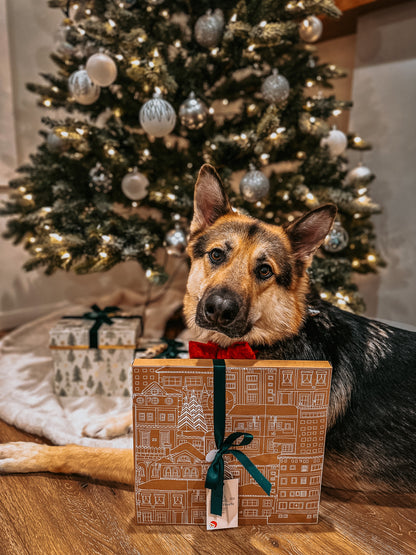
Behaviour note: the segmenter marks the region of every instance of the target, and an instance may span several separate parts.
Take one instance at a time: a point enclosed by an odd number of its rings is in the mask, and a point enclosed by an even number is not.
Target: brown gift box
[[[226,416],[225,437],[234,432],[249,432],[255,437],[250,444],[240,448],[272,484],[271,495],[267,495],[232,454],[224,455],[226,477],[239,478],[239,524],[317,523],[324,455],[325,438],[332,366],[328,362],[314,361],[296,361],[226,360]],[[206,524],[206,506],[205,479],[209,465],[205,457],[215,447],[213,417],[213,360],[136,359],[133,364],[133,393],[136,513],[138,523],[155,524]]]

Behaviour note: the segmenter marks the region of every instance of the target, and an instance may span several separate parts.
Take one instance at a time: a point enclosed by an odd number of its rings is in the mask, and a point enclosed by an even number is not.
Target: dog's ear
[[[291,242],[294,253],[296,257],[304,262],[309,263],[313,254],[319,247],[332,227],[337,211],[335,204],[326,204],[318,208],[309,212],[288,226],[286,231]]]
[[[231,206],[220,179],[214,167],[208,164],[204,164],[200,169],[197,181],[195,186],[194,201],[194,214],[190,229],[191,234],[201,231],[213,224],[217,219],[231,211]]]

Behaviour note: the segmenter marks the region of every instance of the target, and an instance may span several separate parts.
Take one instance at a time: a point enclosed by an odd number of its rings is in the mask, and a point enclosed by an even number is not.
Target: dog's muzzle
[[[219,288],[207,292],[199,302],[197,307],[196,316],[196,321],[197,325],[206,329],[218,331],[232,338],[241,337],[248,331],[247,314],[248,310],[245,308],[243,300],[239,295],[231,290],[224,288]]]

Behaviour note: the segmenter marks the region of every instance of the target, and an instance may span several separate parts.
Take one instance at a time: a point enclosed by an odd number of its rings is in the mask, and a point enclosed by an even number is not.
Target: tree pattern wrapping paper
[[[98,331],[98,349],[89,348],[89,331],[94,322],[80,318],[76,319],[62,319],[50,330],[50,346],[54,367],[54,387],[56,395],[75,397],[93,395],[116,396],[131,396],[131,365],[134,355],[136,344],[141,331],[141,321],[140,317],[124,319],[114,317],[113,325],[103,324]]]

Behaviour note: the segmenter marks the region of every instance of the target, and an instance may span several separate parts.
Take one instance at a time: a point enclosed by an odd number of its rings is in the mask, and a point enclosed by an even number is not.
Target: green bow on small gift
[[[90,307],[94,310],[83,314],[82,318],[90,320],[95,320],[95,322],[89,331],[89,344],[90,348],[98,348],[98,331],[101,326],[105,323],[109,325],[113,325],[113,320],[110,318],[115,316],[115,313],[121,310],[118,306],[109,306],[102,309],[97,305],[95,304]]]

